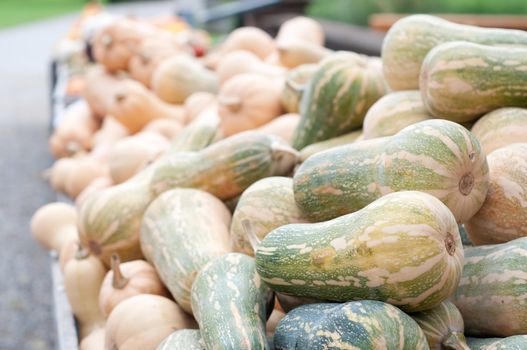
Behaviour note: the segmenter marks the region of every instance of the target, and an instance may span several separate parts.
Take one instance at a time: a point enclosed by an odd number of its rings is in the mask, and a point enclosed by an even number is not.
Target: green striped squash
[[[204,111],[189,124],[178,133],[171,145],[168,154],[172,154],[174,152],[185,152],[198,151],[205,148],[222,137],[220,128],[221,120],[214,109],[209,108]]]
[[[181,152],[197,151],[205,147],[214,140],[219,128],[219,122],[210,117],[198,119],[184,128],[176,137],[169,151],[133,177],[123,183],[95,193],[88,197],[80,209],[78,225],[81,244],[89,249],[91,253],[103,260],[106,265],[110,267],[110,258],[113,253],[118,253],[122,261],[127,261],[141,258],[142,254],[139,245],[139,234],[143,215],[150,202],[155,198],[150,190],[150,183],[152,175],[164,162],[177,154],[188,154]]]
[[[207,350],[264,349],[270,349],[266,337],[266,315],[272,311],[272,306],[268,308],[268,300],[275,301],[272,293],[256,272],[254,258],[238,253],[231,253],[217,258],[205,265],[197,275],[192,288],[192,309],[200,328],[200,332]]]
[[[201,151],[193,153],[181,153],[165,159],[164,163],[156,169],[151,179],[150,190],[156,196],[175,187],[188,187],[200,189],[208,192],[223,200],[230,199],[240,194],[248,187],[257,180],[274,175],[285,175],[291,172],[298,159],[298,153],[284,141],[278,138],[260,133],[248,131],[234,135],[215,143]]]
[[[345,134],[362,126],[364,117],[370,106],[386,93],[386,87],[382,74],[377,67],[375,62],[366,57],[355,54],[341,52],[329,56],[319,64],[319,68],[308,83],[300,104],[300,113],[302,117],[294,133],[292,145],[299,150],[310,144]]]
[[[527,48],[504,48],[476,44],[467,42],[450,42],[436,47],[430,51],[423,62],[420,77],[420,88],[425,106],[431,115],[461,123],[474,120],[486,113],[502,107],[527,107],[527,90],[524,83],[527,79]]]
[[[164,339],[162,343],[158,346],[156,350],[205,350],[201,337],[199,330],[189,329],[183,329],[174,332]]]
[[[384,75],[391,88],[395,90],[419,89],[419,74],[422,62],[429,51],[438,45],[447,42],[460,40],[489,45],[510,45],[527,46],[527,35],[524,31],[516,30],[488,28],[483,28],[467,25],[456,24],[437,17],[426,15],[412,15],[397,21],[389,30],[383,41],[382,56]]]
[[[464,332],[464,325],[462,316],[454,304],[447,300],[437,306],[429,310],[419,312],[410,315],[418,324],[423,331],[427,339],[428,344],[431,350],[470,350],[466,343]]]
[[[317,142],[303,148],[300,152],[300,158],[302,162],[314,154],[318,153],[331,148],[344,145],[353,143],[363,139],[363,135],[362,128],[343,135],[339,136],[323,141]]]
[[[510,241],[514,239],[527,236],[527,143],[519,143],[510,145],[496,150],[487,157],[489,168],[489,190],[482,207],[465,225],[470,239],[475,245],[501,243]]]
[[[416,90],[400,91],[389,93],[378,100],[368,111],[365,117],[363,127],[363,135],[364,139],[368,139],[394,135],[407,126],[432,118],[425,109],[421,96],[420,91]]]
[[[286,224],[295,223],[306,222],[300,210],[297,206],[294,198],[293,187],[293,182],[291,178],[283,177],[270,177],[258,181],[253,184],[243,192],[233,215],[230,233],[234,244],[235,250],[254,257],[254,251],[253,246],[256,246],[269,232],[278,227]]]
[[[325,222],[310,224],[289,224],[274,230],[265,237],[256,253],[256,267],[263,280],[275,291],[296,296],[335,301],[339,302],[366,299],[385,301],[409,312],[429,309],[439,304],[453,293],[459,281],[463,264],[463,250],[455,218],[445,205],[434,197],[425,193],[413,191],[390,193],[359,211]]]
[[[229,230],[231,215],[227,208],[221,201],[210,194],[199,190],[181,188],[165,192],[153,201],[145,212],[141,228],[140,241],[143,254],[155,267],[162,281],[169,290],[177,303],[188,313],[192,313],[190,302],[190,293],[193,281],[196,275],[205,264],[216,257],[229,253],[231,249]]]
[[[483,149],[487,155],[499,148],[515,143],[527,143],[527,109],[509,107],[511,108],[501,108],[491,112],[480,118],[473,126],[471,131],[479,141]]]
[[[288,113],[299,113],[299,104],[306,86],[307,84],[318,68],[318,64],[303,64],[290,70],[287,75],[281,97],[281,101],[284,108]]]
[[[276,350],[315,350],[324,349],[397,350],[424,350],[429,349],[423,332],[412,318],[393,306],[379,301],[365,300],[339,304],[317,304],[301,306],[287,314],[281,321],[275,333],[274,342]]]
[[[527,349],[527,335],[518,335],[505,338],[467,338],[469,346],[471,350],[523,350]]]
[[[465,323],[465,334],[472,336],[496,336],[501,337],[522,334],[527,334],[527,302],[525,297],[527,293],[527,238],[520,238],[507,243],[465,248],[465,260],[462,276],[458,287],[451,299],[461,312]]]
[[[307,217],[314,221],[321,221],[356,211],[386,194],[397,191],[414,190],[426,192],[435,196],[448,206],[459,223],[467,221],[478,211],[484,201],[488,186],[488,168],[485,155],[481,150],[478,141],[468,130],[458,124],[444,120],[427,120],[407,127],[394,136],[363,141],[318,153],[307,159],[298,169],[294,177],[294,189],[296,202]]]
[[[464,246],[466,245],[470,246],[473,245],[468,236],[468,234],[466,231],[464,223],[459,225],[459,230],[461,239]]]

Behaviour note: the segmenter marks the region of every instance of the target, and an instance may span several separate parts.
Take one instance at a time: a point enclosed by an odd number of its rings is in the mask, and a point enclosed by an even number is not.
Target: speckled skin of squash
[[[269,300],[275,301],[272,293],[256,272],[254,258],[238,253],[231,253],[214,259],[202,268],[195,279],[192,289],[192,308],[207,350],[255,350],[259,349],[266,350],[270,348],[266,337],[266,315],[272,311],[272,306],[267,305]]]
[[[463,264],[463,250],[455,218],[445,205],[434,197],[425,193],[413,191],[405,191],[389,194],[356,212],[329,221],[312,224],[292,224],[279,227],[267,235],[256,251],[256,267],[263,280],[276,292],[302,297],[342,302],[367,299],[383,301],[395,305],[408,312],[426,310],[438,305],[455,291],[460,277]]]
[[[202,266],[216,257],[229,253],[231,249],[231,243],[229,235],[229,228],[231,216],[227,208],[221,201],[210,194],[199,190],[179,188],[166,192],[154,200],[149,206],[144,215],[140,237],[141,247],[144,255],[154,266],[158,272],[161,279],[179,305],[188,313],[192,313],[190,302],[190,293],[193,281]]]
[[[527,302],[525,298],[527,291],[527,284],[525,280],[527,273],[527,238],[520,238],[507,243],[465,248],[465,262],[461,279],[458,287],[451,300],[462,313],[465,324],[465,335],[480,337],[486,337],[490,336],[503,337],[527,333]]]
[[[505,338],[467,338],[469,346],[471,350],[522,350],[527,349],[527,335],[518,335],[516,336],[512,336]]]
[[[393,350],[397,349],[406,350],[424,350],[429,349],[424,334],[415,321],[394,306],[376,301],[366,300],[339,304],[318,304],[302,306],[290,312],[280,323],[274,337],[275,346],[276,350],[307,350],[330,349]]]
[[[287,75],[283,90],[282,89],[281,101],[284,108],[288,113],[299,113],[299,104],[306,86],[307,84],[318,68],[318,64],[303,64],[290,70]]]
[[[156,350],[205,350],[201,337],[199,330],[189,329],[184,329],[182,330],[178,330],[171,334],[158,346]]]
[[[323,141],[317,142],[303,148],[300,152],[300,157],[302,162],[314,154],[336,147],[344,145],[353,143],[363,139],[363,134],[361,129],[355,131]]]
[[[460,224],[467,221],[479,210],[485,199],[488,187],[488,167],[485,156],[476,138],[467,130],[459,124],[444,120],[426,120],[407,127],[393,136],[362,141],[332,149],[314,155],[303,162],[296,172],[294,178],[295,200],[308,219],[315,221],[326,220],[355,211],[388,193],[406,190],[417,190],[434,195],[449,207]]]

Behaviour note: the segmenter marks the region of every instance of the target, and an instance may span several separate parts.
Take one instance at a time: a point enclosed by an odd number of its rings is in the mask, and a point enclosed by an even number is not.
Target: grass
[[[37,20],[77,11],[80,11],[87,2],[86,0],[0,0],[0,28],[3,28]]]

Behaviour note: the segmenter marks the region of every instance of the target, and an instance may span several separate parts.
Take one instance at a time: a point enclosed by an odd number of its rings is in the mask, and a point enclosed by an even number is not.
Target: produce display
[[[527,34],[519,31],[461,25],[428,15],[414,15],[398,20],[385,37],[381,58],[326,49],[324,28],[315,20],[298,16],[282,23],[275,38],[257,27],[239,27],[213,46],[208,34],[175,20],[176,28],[151,19],[113,17],[93,22],[83,44],[91,48],[93,63],[76,51],[61,62],[76,74],[78,98],[58,117],[48,143],[56,161],[44,175],[54,190],[66,194],[72,203],[48,203],[36,211],[30,223],[33,236],[42,247],[59,253],[66,295],[77,321],[80,349],[175,350],[306,350],[313,349],[408,350],[527,349],[527,125],[526,72]]]

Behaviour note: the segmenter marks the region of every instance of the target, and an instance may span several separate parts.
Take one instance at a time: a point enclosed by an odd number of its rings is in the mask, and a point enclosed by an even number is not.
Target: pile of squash
[[[398,21],[386,35],[380,59],[351,52],[334,52],[324,47],[323,28],[314,20],[300,16],[284,22],[275,39],[256,27],[234,29],[220,45],[198,58],[184,45],[138,20],[117,20],[95,35],[93,46],[98,65],[86,74],[83,99],[71,106],[50,139],[51,150],[58,159],[47,175],[53,187],[75,199],[75,205],[51,202],[38,210],[31,221],[32,234],[45,247],[59,252],[67,296],[78,321],[80,349],[234,349],[420,349],[527,349],[527,52],[527,32],[455,24],[436,17],[415,14]]]

